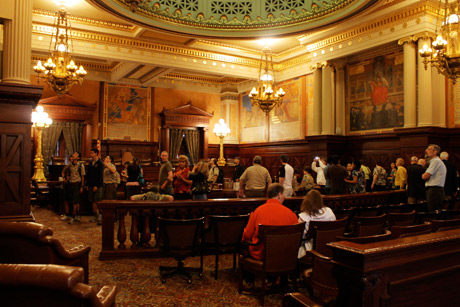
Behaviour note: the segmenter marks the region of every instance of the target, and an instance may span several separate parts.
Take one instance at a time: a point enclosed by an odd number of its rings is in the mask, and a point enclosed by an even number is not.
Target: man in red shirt
[[[298,223],[298,218],[296,214],[288,208],[282,205],[284,198],[284,187],[280,184],[276,183],[270,185],[267,191],[268,199],[265,204],[260,206],[251,214],[247,225],[244,230],[242,240],[256,244],[259,242],[258,233],[259,229],[259,225],[270,225],[274,226],[287,225],[292,225]],[[263,245],[259,244],[254,246],[249,246],[249,252],[252,257],[259,260],[262,260]],[[244,271],[244,279],[247,286],[245,287],[252,287],[254,277]]]
[[[276,226],[283,225],[290,225],[298,223],[298,216],[288,208],[282,205],[284,198],[284,187],[278,183],[269,185],[267,193],[269,198],[266,203],[260,206],[251,214],[247,225],[244,230],[243,236],[243,240],[257,244],[259,240],[258,236],[259,224]],[[249,251],[251,256],[256,259],[261,260],[262,256],[263,246],[261,244],[254,246],[250,246]]]

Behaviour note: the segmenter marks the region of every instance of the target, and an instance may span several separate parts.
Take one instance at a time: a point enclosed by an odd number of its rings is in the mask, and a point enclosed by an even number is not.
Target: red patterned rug
[[[90,284],[98,289],[105,285],[117,285],[118,289],[117,300],[117,306],[254,306],[259,306],[259,302],[256,297],[239,294],[237,290],[238,278],[238,272],[233,270],[232,255],[224,255],[219,258],[219,278],[216,282],[213,276],[214,268],[214,256],[206,256],[204,260],[204,273],[202,279],[195,275],[191,284],[187,284],[186,280],[180,276],[173,276],[168,278],[165,284],[160,281],[159,270],[159,265],[176,266],[175,260],[170,258],[148,259],[98,260],[101,247],[101,227],[89,222],[90,217],[84,216],[81,223],[70,225],[66,222],[60,220],[56,213],[48,209],[34,207],[32,210],[37,222],[45,225],[53,229],[55,238],[59,239],[66,249],[82,244],[91,246],[89,261],[89,270]],[[278,294],[265,296],[265,306],[281,306],[282,295]],[[199,257],[195,257],[184,260],[186,266],[199,267]]]

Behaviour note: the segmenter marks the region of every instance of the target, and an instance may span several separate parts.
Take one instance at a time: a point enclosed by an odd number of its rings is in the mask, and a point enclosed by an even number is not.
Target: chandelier
[[[43,78],[49,85],[54,92],[60,97],[71,89],[73,85],[79,83],[80,85],[87,73],[82,66],[78,68],[75,64],[70,53],[70,48],[69,44],[72,44],[70,23],[67,17],[67,13],[64,9],[60,9],[57,13],[57,18],[55,24],[55,30],[52,36],[50,47],[51,56],[43,65],[40,60],[33,68],[38,75],[39,80]]]
[[[225,123],[224,119],[220,119],[218,123],[216,123],[214,127],[213,132],[216,136],[220,138],[220,153],[219,157],[218,162],[217,161],[218,166],[225,166],[226,163],[223,152],[223,139],[230,134],[231,131],[227,124]]]
[[[252,105],[258,106],[268,116],[272,109],[278,105],[282,103],[283,97],[285,93],[282,88],[277,89],[274,78],[274,68],[273,64],[272,53],[269,47],[265,47],[262,54],[260,64],[259,71],[259,75],[258,86],[253,88],[249,94],[251,101]]]
[[[439,0],[439,6],[437,16],[437,28],[439,20],[439,32],[436,28],[436,40],[432,42],[432,48],[425,44],[419,51],[425,70],[427,70],[427,64],[430,63],[432,67],[436,67],[439,73],[444,75],[452,80],[455,85],[457,79],[460,75],[460,42],[459,38],[460,32],[459,0],[449,3],[449,0],[444,0],[444,10],[441,10],[442,2],[443,0]]]

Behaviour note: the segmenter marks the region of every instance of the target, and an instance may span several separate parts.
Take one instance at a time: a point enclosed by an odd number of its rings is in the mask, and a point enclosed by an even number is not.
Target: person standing
[[[331,164],[327,170],[326,176],[329,180],[330,184],[330,194],[333,195],[342,194],[346,194],[346,185],[345,180],[348,174],[346,169],[343,166],[339,165],[339,158],[337,155],[333,155],[330,160]]]
[[[288,159],[286,155],[281,155],[280,158],[282,165],[280,168],[279,175],[279,183],[283,186],[284,190],[284,196],[287,197],[291,197],[293,194],[293,190],[292,183],[294,175],[294,169],[287,163]]]
[[[445,197],[444,187],[446,176],[447,170],[445,165],[442,161],[438,156],[438,154],[440,151],[440,147],[435,144],[430,144],[425,151],[425,157],[429,159],[429,165],[426,171],[422,174],[422,178],[426,181],[426,194],[428,209],[430,211],[434,211],[441,210],[443,201]]]
[[[344,181],[348,183],[349,183],[349,193],[351,194],[360,193],[364,193],[365,191],[364,175],[361,170],[361,164],[359,161],[355,161],[351,164],[353,169],[351,175],[352,180],[345,179]]]
[[[192,182],[189,178],[189,172],[190,172],[188,164],[188,158],[184,155],[180,155],[178,159],[179,165],[176,169],[173,175],[173,179],[174,195],[175,199],[182,200],[191,198],[190,190]]]
[[[88,192],[88,199],[92,204],[92,208],[94,216],[95,216],[92,222],[96,222],[99,226],[101,223],[101,216],[98,210],[97,206],[97,202],[102,199],[103,175],[103,170],[104,166],[101,160],[98,155],[100,151],[96,148],[92,148],[90,152],[90,156],[91,160],[87,166],[87,176],[86,181]]]
[[[301,183],[298,190],[299,190],[300,194],[304,195],[314,188],[315,183],[314,180],[313,176],[311,175],[313,171],[310,166],[306,166],[304,169],[304,175],[302,179]]]
[[[112,200],[117,199],[117,187],[120,179],[119,175],[116,170],[116,166],[112,162],[114,157],[107,155],[103,161],[104,166],[103,175],[103,200]]]
[[[373,171],[373,178],[371,186],[371,190],[376,191],[385,191],[387,187],[386,181],[387,179],[387,173],[385,169],[381,166],[379,162],[376,162],[376,165]]]
[[[139,160],[138,158],[134,157],[132,162],[129,163],[127,169],[127,173],[126,192],[125,199],[129,200],[131,195],[140,194],[141,192],[141,186],[139,180],[140,177],[142,173],[142,169],[140,165]]]
[[[164,151],[163,151],[160,156],[161,160],[161,165],[159,173],[159,179],[158,184],[160,188],[160,192],[161,194],[165,194],[172,195],[172,185],[173,177],[172,166],[169,160],[169,156],[168,152]]]
[[[239,182],[239,179],[244,172],[245,171],[245,167],[242,165],[239,157],[235,157],[234,159],[235,167],[232,179],[234,183],[235,182]]]
[[[454,198],[456,196],[458,187],[457,184],[457,171],[455,165],[451,162],[448,161],[449,157],[448,153],[444,151],[440,155],[440,159],[442,160],[446,167],[447,172],[446,175],[445,186],[444,184],[445,196],[446,200],[450,200]]]
[[[208,163],[201,161],[194,165],[192,170],[189,174],[188,179],[192,181],[191,192],[192,190],[192,196],[193,200],[206,200],[207,198],[208,188],[207,181],[209,170]]]
[[[401,158],[397,158],[396,163],[397,171],[396,169],[395,180],[395,189],[404,189],[406,188],[407,180],[407,171],[405,167],[403,166],[404,164],[404,160]]]
[[[265,167],[261,166],[261,156],[255,156],[253,160],[253,165],[249,167],[245,170],[243,174],[240,178],[239,195],[241,196],[245,196],[249,198],[261,197],[265,197],[267,187],[272,181],[271,177],[268,171]]]
[[[415,155],[411,159],[411,165],[407,169],[407,194],[408,198],[407,203],[410,204],[416,204],[426,200],[425,182],[422,178],[422,176],[425,171],[425,167],[423,166],[425,162],[424,158],[419,160]]]
[[[217,165],[217,161],[215,158],[211,158],[209,161],[209,171],[207,181],[211,188],[212,191],[212,189],[216,183],[220,172],[219,168]]]
[[[64,178],[65,186],[65,209],[66,215],[60,219],[63,220],[68,220],[69,225],[75,222],[80,222],[81,218],[79,214],[79,210],[80,196],[83,192],[84,183],[85,169],[83,164],[79,162],[80,155],[79,152],[75,152],[71,157],[71,162],[67,165],[66,165],[62,171],[62,177]],[[70,213],[70,205],[72,208],[72,216]]]
[[[311,165],[311,167],[317,174],[316,179],[316,183],[321,186],[322,189],[326,184],[326,180],[324,172],[324,168],[326,167],[326,162],[323,157],[322,159],[319,157],[315,157]]]
[[[368,193],[369,191],[370,193],[373,180],[372,175],[370,168],[363,163],[361,165],[361,171],[363,172],[364,176],[365,184],[365,188]]]

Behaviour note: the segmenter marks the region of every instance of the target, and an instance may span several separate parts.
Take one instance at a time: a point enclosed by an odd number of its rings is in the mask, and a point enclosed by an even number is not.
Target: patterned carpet
[[[259,306],[259,302],[255,296],[241,295],[237,292],[238,272],[232,268],[232,255],[224,255],[220,257],[219,280],[215,280],[212,274],[214,270],[214,256],[206,256],[204,260],[204,272],[202,280],[198,276],[194,276],[193,281],[190,285],[180,276],[169,277],[164,285],[161,281],[159,274],[159,265],[173,266],[177,263],[172,258],[148,259],[99,260],[98,256],[101,249],[101,227],[89,222],[90,217],[84,216],[81,223],[72,225],[60,220],[56,213],[48,209],[35,207],[31,209],[37,222],[45,225],[53,229],[55,238],[59,239],[66,249],[82,244],[91,246],[89,261],[89,269],[90,285],[95,286],[98,290],[104,285],[114,284],[118,286],[117,306],[252,306]],[[265,302],[265,306],[281,306],[282,295],[278,294],[267,295]],[[185,259],[185,266],[199,267],[199,257]]]

